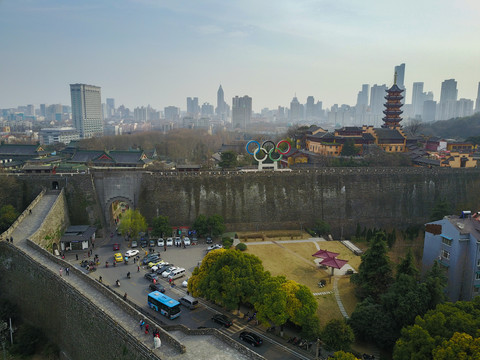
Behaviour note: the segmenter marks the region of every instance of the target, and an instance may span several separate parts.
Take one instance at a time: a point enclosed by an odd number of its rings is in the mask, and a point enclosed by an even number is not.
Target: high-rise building
[[[425,122],[430,122],[435,121],[436,117],[436,114],[437,102],[433,100],[425,100],[423,103],[422,120]]]
[[[28,105],[27,106],[27,110],[25,114],[26,115],[30,116],[34,116],[35,114],[35,109],[34,105],[30,105],[32,104]]]
[[[72,113],[73,123],[76,129],[79,131],[81,138],[88,138],[96,136],[102,136],[103,134],[102,105],[101,107],[101,88],[96,86],[81,84],[71,84],[70,87],[71,93]]]
[[[380,125],[383,113],[385,92],[387,91],[387,87],[385,84],[381,85],[376,84],[371,87],[370,98],[370,111],[371,119],[369,119],[369,123],[371,123],[375,126]]]
[[[312,96],[308,96],[305,108],[305,115],[306,119],[310,120],[315,117],[315,106],[314,97]]]
[[[296,96],[292,99],[292,100],[290,104],[290,112],[289,116],[290,120],[294,121],[298,121],[303,119],[303,108],[301,104],[299,102]]]
[[[476,102],[475,109],[475,113],[480,112],[480,83],[479,81],[478,88]]]
[[[232,99],[232,124],[233,128],[237,128],[244,129],[250,124],[252,111],[252,98],[246,95],[242,97],[236,96]]]
[[[148,109],[143,106],[142,107],[138,107],[134,108],[134,121],[142,123],[147,122],[148,119],[147,110]]]
[[[473,101],[469,99],[461,98],[456,103],[456,107],[455,116],[458,117],[464,117],[471,116],[473,113],[473,107],[474,103]]]
[[[107,98],[106,101],[106,114],[107,118],[112,118],[115,114],[115,100],[112,98]]]
[[[458,96],[457,83],[454,79],[450,79],[442,82],[441,88],[440,103],[444,103],[450,100],[456,101]]]
[[[41,116],[45,117],[46,115],[46,104],[40,104],[40,116]]]
[[[199,111],[198,97],[187,97],[187,113],[189,113],[191,115],[198,115]]]
[[[180,109],[174,106],[169,106],[164,108],[164,115],[166,120],[173,121],[179,121]]]
[[[397,75],[397,86],[401,89],[405,90],[404,80],[405,78],[405,63],[402,63],[401,65],[395,66],[394,71]]]
[[[362,86],[362,90],[360,91],[359,92],[357,96],[357,101],[356,106],[359,107],[368,107],[369,93],[368,95],[369,89],[369,84],[363,84]]]
[[[201,115],[204,116],[213,116],[214,114],[214,106],[208,103],[208,102],[204,102],[206,103],[202,104],[201,111]]]
[[[217,105],[216,112],[217,116],[218,116],[224,120],[225,120],[228,115],[228,106],[225,101],[224,98],[224,92],[222,86],[220,85],[218,90],[217,93]]]
[[[412,101],[413,113],[413,117],[416,117],[422,114],[423,110],[423,103],[425,100],[424,91],[423,93],[424,83],[422,82],[415,82],[413,83],[412,92]]]

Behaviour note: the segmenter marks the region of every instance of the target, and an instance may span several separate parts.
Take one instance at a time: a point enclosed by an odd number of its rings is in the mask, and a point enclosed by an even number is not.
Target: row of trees
[[[402,328],[414,323],[416,316],[421,316],[444,300],[443,290],[446,282],[444,274],[437,263],[426,275],[424,279],[420,279],[419,273],[415,266],[411,251],[397,266],[394,274],[394,268],[387,254],[386,235],[379,231],[371,242],[371,247],[363,254],[358,273],[352,275],[351,280],[356,286],[356,293],[360,300],[351,316],[349,323],[358,339],[373,341],[379,346],[383,348],[391,349],[399,337]]]
[[[188,283],[188,289],[195,296],[200,296],[220,304],[230,310],[239,309],[241,304],[252,304],[257,312],[257,319],[262,323],[268,326],[280,326],[289,321],[302,327],[303,336],[310,338],[317,338],[320,329],[318,318],[316,314],[317,303],[309,288],[294,281],[288,280],[283,276],[271,276],[269,272],[265,271],[259,258],[250,254],[246,254],[236,250],[229,250],[221,249],[208,253],[203,260],[201,266],[195,269]]]
[[[139,210],[128,209],[122,214],[122,218],[119,226],[119,230],[123,236],[128,235],[137,238],[138,234],[147,230],[147,222]],[[205,236],[209,235],[215,237],[221,235],[225,230],[224,220],[222,216],[215,214],[207,218],[205,215],[199,215],[195,221],[193,227],[199,236]],[[169,217],[160,215],[156,217],[152,220],[152,236],[161,237],[171,236],[172,232],[172,228],[169,222]]]

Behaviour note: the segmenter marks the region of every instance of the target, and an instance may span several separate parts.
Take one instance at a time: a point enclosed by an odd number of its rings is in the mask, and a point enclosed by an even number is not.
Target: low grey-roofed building
[[[76,225],[68,227],[63,236],[62,236],[60,240],[60,247],[61,251],[88,250],[95,239],[95,235],[96,227],[91,226],[87,225]]]

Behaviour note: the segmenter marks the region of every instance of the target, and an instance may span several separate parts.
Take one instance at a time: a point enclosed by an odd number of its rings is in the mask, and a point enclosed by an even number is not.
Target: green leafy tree
[[[415,325],[402,330],[402,336],[396,343],[393,355],[393,360],[408,360],[412,359],[419,360],[432,360],[432,352],[435,346],[435,341],[427,331],[418,325]]]
[[[437,201],[434,206],[431,213],[430,219],[433,221],[441,220],[444,216],[452,214],[451,213],[451,208],[449,204],[445,199],[440,199],[442,200]]]
[[[342,157],[343,156],[354,156],[358,155],[359,151],[359,149],[356,145],[355,147],[355,143],[353,139],[349,139],[343,144],[341,152]]]
[[[433,309],[439,304],[445,302],[445,294],[444,290],[447,283],[447,279],[445,274],[445,270],[441,268],[441,267],[437,261],[435,261],[431,269],[427,272],[425,280],[425,285],[429,294],[429,301],[428,308]]]
[[[7,230],[15,221],[19,215],[15,208],[11,205],[6,205],[1,208],[0,209],[0,233],[1,233]]]
[[[169,223],[169,219],[168,216],[164,216],[160,215],[160,216],[154,218],[152,224],[152,235],[155,236],[163,237],[170,236],[172,233],[172,228]]]
[[[326,221],[322,220],[317,220],[314,225],[313,231],[314,230],[318,235],[322,235],[329,234],[331,230],[331,228],[330,226]]]
[[[259,291],[254,295],[254,305],[257,312],[257,319],[262,323],[267,325],[271,323],[275,325],[283,325],[288,320],[287,307],[287,293],[282,289],[282,285],[287,281],[284,276],[270,277],[267,276],[259,287]]]
[[[351,282],[356,285],[356,291],[357,295],[360,299],[364,299],[368,296],[370,296],[377,300],[378,300],[381,294],[385,293],[388,287],[392,282],[392,271],[390,261],[387,254],[387,248],[385,238],[385,234],[382,232],[377,232],[371,243],[370,247],[362,256],[358,272],[358,273],[351,275]]]
[[[480,359],[480,338],[473,338],[470,334],[460,333],[456,332],[449,341],[445,340],[442,345],[438,347],[433,350],[433,360],[455,360]]]
[[[119,227],[120,232],[121,231],[122,235],[129,234],[133,239],[137,239],[140,232],[146,231],[147,227],[147,223],[145,219],[139,210],[128,209],[123,215]]]
[[[194,222],[193,227],[197,232],[198,236],[204,236],[209,235],[209,233],[208,220],[206,216],[200,213]]]
[[[360,360],[354,354],[347,352],[342,351],[338,351],[334,353],[333,356],[330,356],[330,359],[335,360]]]
[[[418,277],[418,273],[419,273],[415,265],[414,260],[414,258],[411,249],[409,249],[407,253],[405,258],[401,260],[401,262],[397,265],[396,280],[398,280],[399,276],[402,274],[406,275],[411,276],[416,279]]]
[[[209,232],[212,236],[216,237],[224,233],[226,228],[224,222],[224,220],[222,216],[217,214],[215,214],[207,218],[207,224]]]
[[[345,351],[349,350],[351,345],[355,340],[354,332],[350,326],[343,320],[333,319],[327,323],[325,327],[322,332],[321,337],[322,341],[326,344],[328,348],[336,350],[341,350]]]
[[[221,153],[221,162],[220,160],[219,165],[222,169],[229,168],[233,168],[237,166],[237,155],[234,151],[228,150],[230,151],[225,151]]]

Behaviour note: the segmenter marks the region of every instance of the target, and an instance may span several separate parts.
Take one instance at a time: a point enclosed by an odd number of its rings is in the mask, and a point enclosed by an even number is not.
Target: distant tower
[[[101,98],[101,88],[96,86],[81,84],[71,84],[70,87],[71,92],[72,114],[73,121],[75,128],[79,131],[81,138],[88,138],[96,136],[103,136],[103,124]]]
[[[399,129],[401,127],[400,123],[403,119],[399,116],[404,112],[400,109],[403,106],[402,101],[403,97],[401,92],[405,91],[397,86],[397,74],[395,73],[393,86],[390,89],[386,90],[387,94],[384,98],[388,101],[384,105],[386,109],[382,112],[386,115],[383,118],[384,123],[381,128]]]
[[[217,105],[216,112],[217,116],[221,117],[221,118],[225,119],[227,114],[227,105],[224,100],[224,92],[222,86],[220,85],[218,90],[217,93]]]

